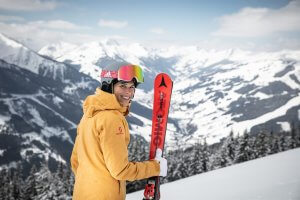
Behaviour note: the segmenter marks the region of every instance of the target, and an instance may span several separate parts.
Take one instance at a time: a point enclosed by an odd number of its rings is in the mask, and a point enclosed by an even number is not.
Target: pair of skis
[[[154,81],[154,98],[153,107],[152,124],[152,128],[150,148],[150,152],[149,159],[152,160],[155,158],[156,151],[159,147],[163,151],[164,147],[166,131],[170,103],[172,91],[173,83],[171,79],[168,75],[164,73],[159,73],[156,77]],[[154,177],[148,178],[144,192],[144,200],[160,200],[160,176]]]

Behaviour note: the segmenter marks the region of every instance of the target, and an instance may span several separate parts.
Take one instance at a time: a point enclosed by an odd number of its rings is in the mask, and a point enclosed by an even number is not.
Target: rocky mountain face
[[[24,166],[30,166],[34,163],[38,163],[46,159],[51,163],[59,162],[68,162],[74,139],[76,132],[76,127],[81,117],[82,113],[81,102],[87,95],[92,93],[99,83],[88,76],[77,71],[74,67],[52,60],[43,57],[11,39],[1,35],[0,45],[2,54],[0,60],[0,123],[1,127],[0,142],[0,168],[15,165],[19,162],[22,162]]]
[[[82,115],[82,102],[87,95],[94,93],[95,89],[99,84],[99,75],[101,71],[101,67],[115,60],[123,60],[141,65],[145,73],[145,82],[137,90],[128,120],[130,125],[131,133],[143,136],[146,140],[150,139],[152,107],[152,86],[155,75],[159,72],[168,72],[174,80],[174,86],[168,126],[167,147],[174,148],[195,144],[201,138],[206,138],[209,143],[213,143],[226,136],[232,131],[236,134],[242,134],[246,130],[254,134],[266,129],[275,131],[281,131],[289,128],[289,122],[300,122],[300,51],[284,51],[272,53],[254,53],[233,49],[225,51],[205,50],[195,47],[159,49],[148,49],[138,44],[122,45],[114,41],[106,41],[89,43],[78,46],[62,43],[58,45],[50,45],[44,48],[40,52],[36,52],[0,33],[0,168],[13,166],[22,161],[25,167],[46,160],[54,165],[57,161],[68,162],[76,133],[76,127]]]

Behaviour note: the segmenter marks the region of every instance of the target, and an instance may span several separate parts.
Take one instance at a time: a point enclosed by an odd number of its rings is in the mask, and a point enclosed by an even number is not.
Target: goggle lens
[[[138,83],[143,83],[144,81],[144,77],[143,72],[140,66],[136,65],[126,65],[121,67],[118,72],[118,80],[129,81],[131,81],[135,77]]]

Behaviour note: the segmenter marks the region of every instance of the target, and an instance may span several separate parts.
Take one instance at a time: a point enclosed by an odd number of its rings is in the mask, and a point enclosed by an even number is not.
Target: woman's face
[[[126,107],[127,105],[128,107],[130,103],[132,98],[133,98],[135,91],[135,86],[133,81],[128,82],[122,81],[118,81],[114,86],[113,90],[116,97],[121,106]]]

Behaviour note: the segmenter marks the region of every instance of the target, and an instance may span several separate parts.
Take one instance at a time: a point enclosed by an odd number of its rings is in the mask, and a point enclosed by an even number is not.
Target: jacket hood
[[[88,96],[85,100],[83,104],[83,110],[84,114],[88,117],[93,117],[94,115],[100,111],[109,110],[116,110],[122,113],[124,116],[128,115],[129,111],[129,107],[122,107],[119,103],[115,95],[102,91],[101,89],[97,88],[95,94],[93,95]]]

